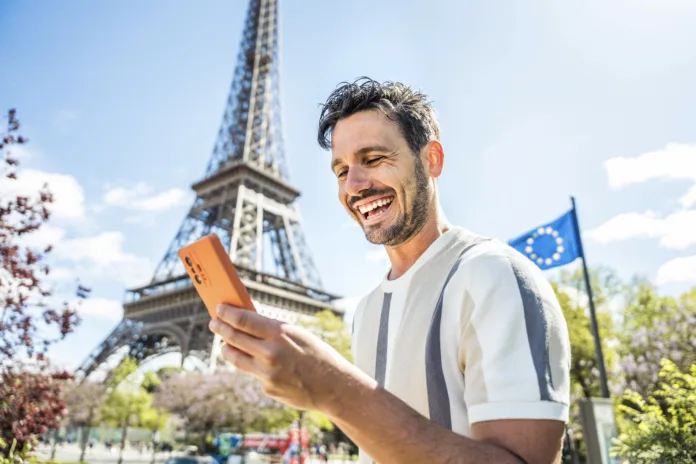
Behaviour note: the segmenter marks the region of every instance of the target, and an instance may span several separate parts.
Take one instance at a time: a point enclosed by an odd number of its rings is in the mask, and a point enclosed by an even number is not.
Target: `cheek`
[[[345,190],[342,185],[342,184],[338,183],[337,193],[337,197],[341,204],[345,206],[346,202],[346,199]]]
[[[403,208],[407,210],[412,203],[413,203],[414,199],[418,193],[416,190],[416,183],[415,178],[409,177],[399,186],[398,193],[400,198],[399,202]]]
[[[344,208],[350,212],[351,212],[350,208],[348,207],[347,200],[347,196],[343,187],[342,184],[339,184],[337,195],[339,201]]]

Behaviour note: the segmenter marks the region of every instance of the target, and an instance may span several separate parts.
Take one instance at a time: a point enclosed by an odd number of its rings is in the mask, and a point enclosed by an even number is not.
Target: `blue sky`
[[[339,205],[327,154],[316,145],[318,106],[338,83],[365,75],[381,80],[398,80],[426,91],[439,114],[446,156],[445,171],[439,184],[443,206],[450,222],[505,240],[560,215],[569,208],[569,195],[576,195],[589,265],[610,265],[625,279],[639,273],[674,295],[696,284],[696,74],[696,4],[687,0],[590,0],[574,3],[546,0],[489,2],[400,0],[337,2],[309,0],[281,3],[282,111],[291,182],[303,191],[299,201],[307,239],[327,290],[348,297],[348,306],[378,282],[386,268],[385,253],[367,242]],[[210,1],[202,8],[180,0],[165,2],[1,2],[0,33],[4,69],[0,76],[0,108],[16,107],[30,144],[23,149],[23,187],[48,179],[57,197],[53,220],[36,242],[56,242],[54,283],[58,294],[69,290],[77,277],[93,289],[91,300],[82,307],[84,323],[70,339],[54,348],[54,360],[72,367],[80,362],[119,321],[125,287],[147,282],[193,200],[188,186],[203,177],[224,109],[241,36],[247,2]]]

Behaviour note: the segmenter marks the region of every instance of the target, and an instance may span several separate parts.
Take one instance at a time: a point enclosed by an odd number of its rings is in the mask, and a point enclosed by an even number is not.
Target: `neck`
[[[406,242],[394,247],[385,246],[391,265],[391,270],[388,276],[388,280],[393,280],[402,276],[420,257],[429,247],[430,245],[448,230],[451,226],[448,222],[444,214],[438,206],[428,219],[425,225],[419,232]]]

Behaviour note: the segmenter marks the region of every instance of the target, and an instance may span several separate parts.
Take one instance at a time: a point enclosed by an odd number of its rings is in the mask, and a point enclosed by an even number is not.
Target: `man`
[[[559,463],[564,425],[568,417],[570,352],[567,328],[552,288],[533,263],[506,245],[449,224],[439,206],[436,181],[444,167],[444,150],[440,142],[438,122],[424,95],[402,85],[363,79],[337,87],[324,105],[319,126],[319,144],[332,152],[331,167],[337,180],[339,201],[358,223],[371,243],[384,245],[392,267],[379,285],[359,303],[354,322],[355,367],[305,330],[224,305],[210,327],[226,341],[222,355],[241,370],[260,378],[267,394],[295,408],[321,410],[361,447],[361,462],[398,463]]]

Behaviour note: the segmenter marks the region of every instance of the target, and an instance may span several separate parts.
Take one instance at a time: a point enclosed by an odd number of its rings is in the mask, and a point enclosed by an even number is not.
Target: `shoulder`
[[[533,312],[535,307],[555,320],[563,316],[554,290],[541,269],[532,261],[507,244],[497,239],[487,238],[477,240],[475,245],[468,248],[455,264],[447,290],[446,300],[457,307],[463,322],[476,314],[480,317],[489,320],[493,313],[497,313],[499,317],[507,317],[520,311]]]
[[[509,288],[518,290],[528,288],[535,291],[552,291],[550,284],[540,268],[529,259],[507,244],[498,239],[490,238],[483,238],[463,254],[453,277],[455,281],[467,287],[471,292],[486,291],[495,288],[503,290]]]

